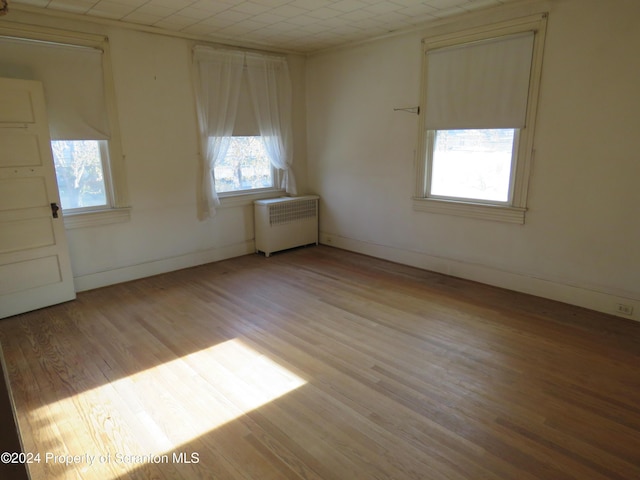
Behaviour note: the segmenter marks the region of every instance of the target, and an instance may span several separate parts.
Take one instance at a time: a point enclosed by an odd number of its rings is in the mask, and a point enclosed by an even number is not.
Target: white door
[[[61,212],[56,210],[59,203],[59,197],[52,156],[43,89],[41,82],[0,78],[0,319],[5,317],[74,299],[75,293],[64,226]]]

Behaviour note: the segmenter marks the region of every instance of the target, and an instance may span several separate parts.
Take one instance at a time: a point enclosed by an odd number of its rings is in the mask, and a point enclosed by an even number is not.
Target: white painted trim
[[[220,204],[217,208],[225,208],[242,207],[252,205],[254,201],[259,200],[278,197],[289,196],[283,189],[268,189],[266,190],[262,190],[258,192],[248,193],[247,192],[232,194],[234,193],[219,194]]]
[[[60,29],[43,26],[20,23],[14,23],[9,21],[0,23],[0,35],[10,37],[15,37],[25,39],[38,40],[46,42],[59,43],[65,45],[75,45],[88,47],[102,50],[107,39],[105,35],[86,33]]]
[[[569,304],[631,320],[640,321],[640,298],[633,298],[629,292],[607,292],[588,286],[571,284],[555,279],[545,279],[525,273],[504,270],[486,265],[435,256],[420,252],[366,242],[326,232],[320,232],[320,243],[422,269],[478,282]],[[617,303],[633,306],[633,315],[624,315],[616,312]]]
[[[413,209],[416,211],[452,215],[517,224],[524,224],[526,209],[517,207],[483,204],[478,204],[431,198],[413,198]]]
[[[111,209],[90,211],[74,213],[63,214],[64,225],[67,230],[72,229],[99,226],[117,223],[122,223],[130,221],[131,215],[131,208],[118,208],[116,209]]]
[[[214,248],[198,252],[190,253],[129,266],[74,277],[75,288],[77,292],[89,290],[169,272],[214,262],[245,255],[255,253],[255,243],[252,239],[244,242],[218,248]]]

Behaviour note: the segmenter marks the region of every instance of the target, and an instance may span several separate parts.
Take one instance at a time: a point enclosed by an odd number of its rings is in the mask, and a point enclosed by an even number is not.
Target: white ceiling
[[[147,26],[151,26],[192,35],[205,36],[213,41],[260,46],[264,48],[307,53],[383,35],[412,27],[442,18],[507,3],[513,0],[9,0],[10,5],[25,5]]]

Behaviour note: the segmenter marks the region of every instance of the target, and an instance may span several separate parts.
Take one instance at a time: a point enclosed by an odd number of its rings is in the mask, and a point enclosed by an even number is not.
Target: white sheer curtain
[[[247,72],[250,91],[260,134],[272,165],[283,171],[281,187],[285,189],[287,193],[297,194],[295,178],[292,170],[293,156],[292,121],[292,87],[286,58],[247,53],[246,58]]]
[[[194,50],[194,58],[196,70],[195,87],[200,133],[202,164],[201,173],[201,187],[198,193],[198,215],[200,219],[215,216],[216,208],[220,203],[215,189],[214,172],[216,162],[226,156],[232,136],[235,121],[245,56],[244,52],[227,51],[198,46]]]

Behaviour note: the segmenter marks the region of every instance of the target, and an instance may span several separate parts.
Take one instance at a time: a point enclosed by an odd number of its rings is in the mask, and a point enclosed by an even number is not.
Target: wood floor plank
[[[0,321],[0,337],[24,450],[64,459],[94,454],[94,461],[48,461],[27,465],[33,479],[127,480],[134,479],[449,480],[619,480],[640,478],[640,324],[587,310],[322,246],[265,256],[251,255],[83,293],[75,301]]]

